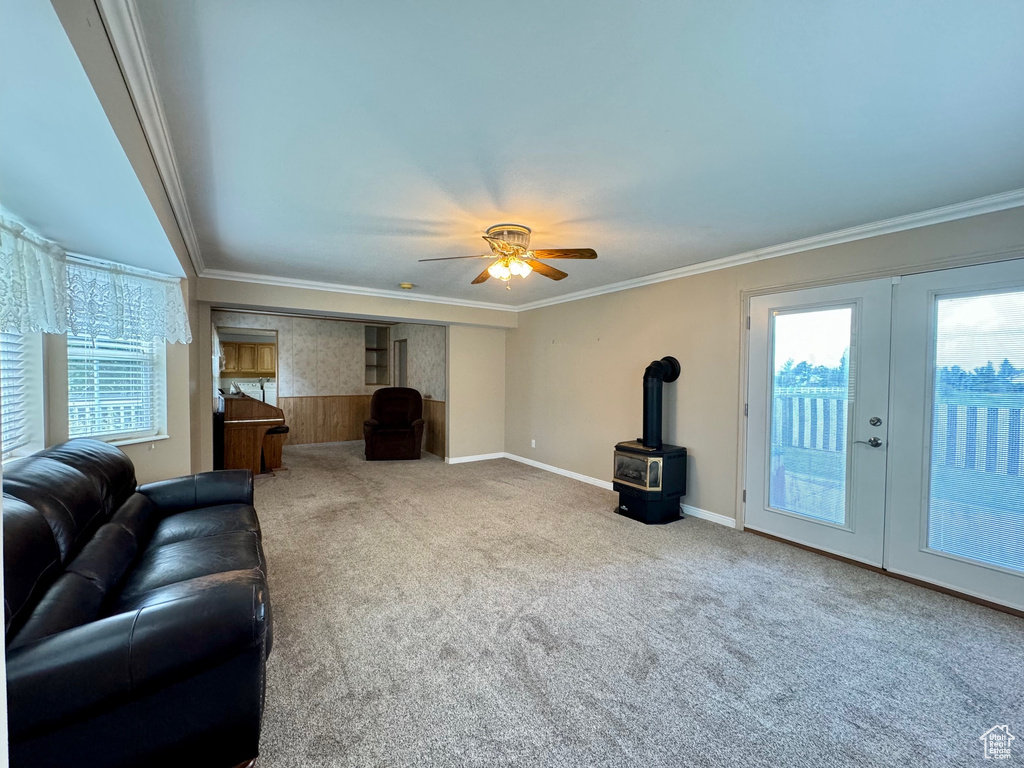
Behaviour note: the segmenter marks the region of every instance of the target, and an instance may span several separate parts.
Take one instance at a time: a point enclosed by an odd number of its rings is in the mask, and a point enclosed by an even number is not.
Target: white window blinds
[[[69,437],[97,437],[103,439],[129,439],[156,435],[162,431],[165,373],[162,342],[97,338],[68,334]]]
[[[0,400],[0,412],[2,412],[2,459],[6,460],[29,443],[29,406],[27,400],[27,382],[25,337],[19,334],[7,333],[0,333]]]

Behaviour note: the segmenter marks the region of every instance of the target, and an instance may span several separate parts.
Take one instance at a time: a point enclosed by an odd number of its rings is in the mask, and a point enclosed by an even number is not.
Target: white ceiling
[[[890,0],[735,2],[618,2],[527,0],[520,2],[235,2],[228,0],[138,0],[139,16],[203,260],[211,268],[387,289],[406,279],[426,294],[513,304],[535,301],[806,237],[1024,187],[1024,4],[1017,0],[897,2]],[[417,258],[484,253],[483,228],[506,220],[534,227],[534,247],[594,247],[597,262],[563,262],[571,277],[558,284],[534,275],[507,291],[497,281],[468,285],[484,264],[468,261],[418,265]]]
[[[72,252],[179,276],[185,275],[60,23],[49,0],[0,0],[3,40],[0,50],[0,203],[25,224]]]

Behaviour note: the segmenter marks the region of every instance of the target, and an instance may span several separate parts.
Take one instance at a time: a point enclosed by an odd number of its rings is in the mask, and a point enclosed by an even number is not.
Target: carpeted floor
[[[448,466],[428,454],[422,462],[365,463],[360,442],[286,447],[287,472],[257,481],[256,502],[264,532],[275,624],[260,767],[326,766],[957,766],[983,763],[980,735],[995,724],[1007,724],[1018,736],[1013,760],[1024,760],[1024,620],[910,585],[776,542],[695,519],[652,528],[616,516],[613,493],[506,460]]]

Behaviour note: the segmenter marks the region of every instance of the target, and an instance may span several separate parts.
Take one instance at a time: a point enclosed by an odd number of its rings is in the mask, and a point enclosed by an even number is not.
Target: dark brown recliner
[[[364,422],[365,455],[367,460],[420,460],[424,422],[422,418],[422,399],[418,390],[402,387],[378,389],[372,396],[370,408],[370,418]]]

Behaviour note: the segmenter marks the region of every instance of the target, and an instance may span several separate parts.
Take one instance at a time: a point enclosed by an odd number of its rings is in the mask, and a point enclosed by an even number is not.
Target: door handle
[[[882,447],[882,440],[877,437],[872,437],[865,441],[863,440],[854,441],[855,444],[865,444],[873,448]]]

